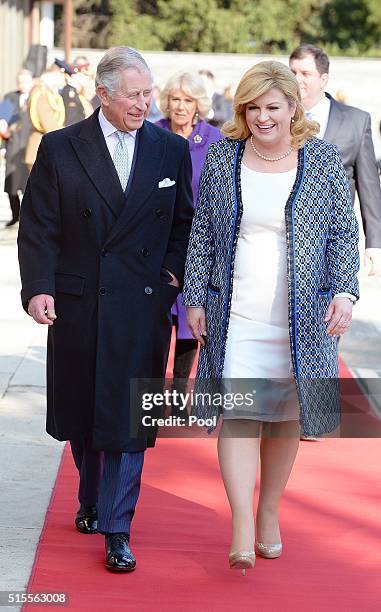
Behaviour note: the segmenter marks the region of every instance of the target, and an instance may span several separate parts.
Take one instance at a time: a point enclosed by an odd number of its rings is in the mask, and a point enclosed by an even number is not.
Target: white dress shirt
[[[328,97],[324,95],[322,99],[313,107],[308,111],[306,111],[307,116],[312,120],[318,122],[320,126],[320,130],[316,137],[323,139],[327,128],[330,109],[330,101]]]
[[[100,108],[98,117],[100,126],[108,148],[111,158],[113,159],[115,149],[118,142],[118,138],[116,132],[119,130],[109,122],[104,115]],[[128,171],[130,174],[134,153],[136,140],[137,130],[125,132],[125,142],[127,147],[128,153]]]
[[[19,108],[22,109],[26,103],[28,99],[29,95],[29,93],[21,93],[19,99]]]

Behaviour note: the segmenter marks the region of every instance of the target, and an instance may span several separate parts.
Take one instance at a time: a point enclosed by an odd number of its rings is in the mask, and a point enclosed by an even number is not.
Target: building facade
[[[54,4],[60,4],[57,0],[53,2],[49,1],[39,2],[32,0],[0,0],[0,98],[9,91],[15,88],[16,83],[15,78],[17,71],[23,66],[31,45],[44,45],[49,49],[53,47],[54,41]]]

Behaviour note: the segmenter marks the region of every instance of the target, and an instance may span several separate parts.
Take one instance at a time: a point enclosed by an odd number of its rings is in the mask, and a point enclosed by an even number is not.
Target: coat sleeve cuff
[[[334,298],[339,297],[345,297],[351,300],[353,304],[355,304],[357,300],[357,297],[350,293],[346,292],[341,292],[334,295]]]

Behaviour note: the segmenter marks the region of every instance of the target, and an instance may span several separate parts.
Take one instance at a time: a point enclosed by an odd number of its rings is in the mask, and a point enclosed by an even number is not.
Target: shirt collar
[[[106,138],[111,135],[118,131],[116,127],[110,122],[108,120],[105,116],[102,110],[102,108],[100,108],[98,116],[100,126],[105,137]],[[131,131],[125,132],[125,133],[134,139],[136,139],[137,131],[138,130],[133,130],[135,131]]]
[[[314,116],[319,116],[324,113],[326,113],[330,106],[330,100],[324,95],[322,99],[314,106],[308,111]]]

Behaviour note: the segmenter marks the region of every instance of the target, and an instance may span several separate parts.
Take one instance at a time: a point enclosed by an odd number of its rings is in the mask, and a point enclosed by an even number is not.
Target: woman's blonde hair
[[[205,86],[203,80],[199,75],[187,72],[178,72],[168,79],[160,95],[160,108],[165,118],[168,118],[168,99],[170,94],[174,91],[180,89],[188,96],[197,102],[197,111],[201,119],[203,119],[207,116],[211,106],[211,100],[207,95]]]
[[[308,120],[303,108],[297,79],[290,69],[285,65],[277,61],[264,61],[255,65],[244,74],[237,88],[233,102],[234,114],[233,119],[224,124],[221,130],[225,136],[235,139],[247,139],[251,133],[246,121],[245,113],[247,104],[274,88],[280,90],[286,97],[290,106],[295,106],[295,113],[290,126],[291,140],[291,145],[297,149],[302,147],[306,140],[316,135],[320,130],[318,122]]]

